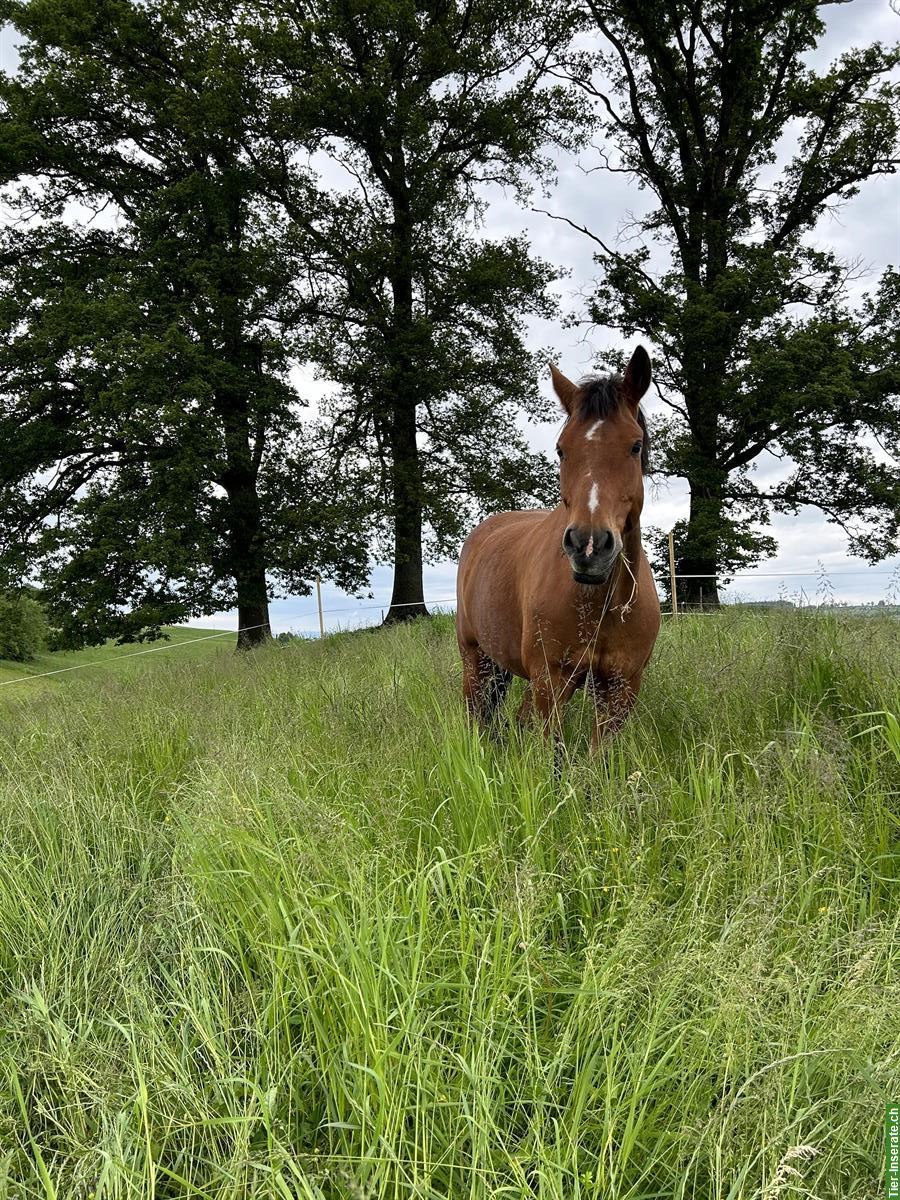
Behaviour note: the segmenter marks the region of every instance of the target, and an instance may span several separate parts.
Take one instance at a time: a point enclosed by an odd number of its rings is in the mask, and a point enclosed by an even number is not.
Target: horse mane
[[[624,381],[619,373],[606,376],[587,376],[579,380],[578,387],[577,415],[582,421],[604,419],[616,413],[620,406],[620,390]],[[641,463],[643,475],[649,473],[650,435],[642,410],[638,407],[636,418],[643,434],[643,442],[641,456]]]

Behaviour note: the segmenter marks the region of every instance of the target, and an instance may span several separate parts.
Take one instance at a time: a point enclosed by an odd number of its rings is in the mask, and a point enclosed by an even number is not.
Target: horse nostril
[[[595,539],[595,544],[600,551],[604,553],[608,553],[612,551],[614,547],[615,541],[614,535],[612,530],[607,529],[603,531],[598,539]]]
[[[563,540],[563,547],[566,552],[581,554],[585,553],[585,549],[590,541],[590,534],[583,531],[573,524],[568,526],[565,532]]]

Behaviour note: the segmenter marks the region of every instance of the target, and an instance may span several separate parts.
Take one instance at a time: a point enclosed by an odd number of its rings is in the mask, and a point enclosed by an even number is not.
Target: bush
[[[45,646],[48,632],[47,620],[43,609],[39,603],[28,595],[0,594],[0,658],[15,661],[26,661],[33,658]]]

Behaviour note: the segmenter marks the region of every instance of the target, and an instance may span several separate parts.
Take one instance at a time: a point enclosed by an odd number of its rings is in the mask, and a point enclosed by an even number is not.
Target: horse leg
[[[536,712],[541,721],[545,735],[560,734],[562,726],[562,709],[580,685],[581,680],[557,667],[543,667],[538,675],[532,677],[529,687],[531,694],[529,711]]]
[[[532,686],[530,682],[526,682],[521,702],[517,711],[516,718],[518,724],[522,727],[527,727],[530,723],[533,716],[534,707]]]
[[[557,669],[545,668],[537,678],[533,679],[530,685],[532,692],[531,707],[539,716],[545,737],[552,739],[553,751],[553,778],[556,786],[562,783],[564,761],[566,753],[563,737],[563,708],[579,686],[579,681]]]
[[[594,704],[595,720],[592,738],[592,750],[597,751],[622,728],[636,701],[640,687],[642,671],[638,671],[628,679],[618,676],[605,677],[593,675],[588,680],[588,685]]]
[[[540,720],[544,736],[551,739],[553,744],[553,775],[556,782],[560,782],[565,751],[562,735],[562,724],[563,708],[580,685],[580,681],[557,667],[543,666],[539,674],[532,678],[528,689],[531,693],[528,711],[536,713]]]
[[[477,645],[461,647],[463,662],[464,694],[469,715],[485,729],[490,729],[511,682],[511,673],[497,666]]]
[[[483,703],[482,720],[485,726],[496,732],[496,721],[512,680],[512,673],[501,667],[485,656],[484,661],[484,680],[482,690]]]

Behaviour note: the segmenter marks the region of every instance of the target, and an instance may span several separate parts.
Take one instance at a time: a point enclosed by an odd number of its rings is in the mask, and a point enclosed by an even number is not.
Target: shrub
[[[33,658],[45,646],[48,632],[48,624],[43,608],[36,600],[26,594],[0,594],[0,659],[26,661]]]

